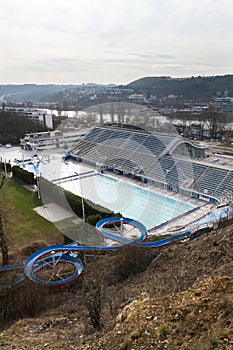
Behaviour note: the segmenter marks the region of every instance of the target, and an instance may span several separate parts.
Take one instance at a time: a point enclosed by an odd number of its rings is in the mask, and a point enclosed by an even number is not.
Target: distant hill
[[[51,95],[62,92],[66,89],[70,88],[70,85],[59,85],[53,84],[41,85],[33,84],[13,85],[10,84],[6,85],[0,85],[0,96],[1,102],[7,101],[16,102],[37,102],[47,98]]]
[[[222,97],[225,91],[227,91],[229,96],[233,96],[233,75],[225,75],[223,76],[213,76],[205,77],[197,76],[199,77],[182,78],[160,77],[145,77],[134,81],[129,84],[125,87],[133,89],[135,93],[141,93],[149,95],[155,95],[158,97],[167,96],[170,94],[181,96],[181,95],[185,98],[199,99],[216,97],[218,93]]]

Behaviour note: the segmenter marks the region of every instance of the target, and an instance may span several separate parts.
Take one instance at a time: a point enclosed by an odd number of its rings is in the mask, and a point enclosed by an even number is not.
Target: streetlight
[[[6,180],[8,178],[7,169],[6,162],[6,158],[4,161],[4,166],[5,174]]]
[[[38,194],[38,199],[40,200],[41,199],[40,190],[40,186],[39,177],[40,176],[36,175],[37,182],[37,186],[38,192],[37,190]]]
[[[82,210],[83,220],[85,223],[85,211],[84,200],[82,196]]]

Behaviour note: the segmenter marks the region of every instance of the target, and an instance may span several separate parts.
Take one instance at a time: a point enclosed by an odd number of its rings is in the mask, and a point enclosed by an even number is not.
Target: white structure
[[[45,110],[41,110],[34,108],[14,107],[4,107],[4,111],[12,113],[26,117],[32,120],[38,121],[39,122],[45,126],[47,128],[52,129],[53,127],[53,123],[52,114],[50,114],[46,111]]]
[[[24,138],[20,140],[20,145],[23,149],[28,150],[41,150],[53,148],[62,148],[67,149],[76,142],[82,140],[86,133],[86,130],[82,129],[77,129],[76,131],[63,133],[62,131],[57,130],[53,131],[33,133],[29,133],[25,134]]]
[[[214,101],[214,106],[219,110],[224,113],[233,114],[233,98],[231,97],[223,97],[221,98],[216,98]]]

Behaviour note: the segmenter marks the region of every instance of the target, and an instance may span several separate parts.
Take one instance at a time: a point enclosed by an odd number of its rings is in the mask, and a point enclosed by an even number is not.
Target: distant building
[[[231,114],[233,114],[233,98],[231,97],[219,97],[214,100],[214,104],[215,108],[224,113]]]
[[[178,96],[171,93],[169,94],[168,95],[168,99],[170,100],[174,100],[178,98]]]
[[[160,114],[163,115],[172,115],[178,112],[178,109],[176,108],[160,108],[159,111]]]
[[[128,99],[138,101],[146,101],[146,96],[143,94],[132,94],[128,96]]]
[[[46,111],[45,110],[41,110],[34,108],[14,107],[9,107],[5,106],[4,109],[4,111],[12,113],[26,117],[29,119],[40,122],[42,124],[47,128],[49,129],[53,129],[53,123],[52,114],[50,114]]]

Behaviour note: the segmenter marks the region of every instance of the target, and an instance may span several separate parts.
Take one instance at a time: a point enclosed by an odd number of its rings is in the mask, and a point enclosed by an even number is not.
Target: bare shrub
[[[151,261],[153,257],[153,252],[149,249],[141,248],[130,246],[126,246],[118,251],[113,270],[112,276],[115,281],[126,280],[130,276],[136,275],[138,273],[145,271],[145,270]]]
[[[92,326],[96,329],[99,330],[103,327],[102,314],[103,306],[105,298],[105,284],[103,276],[103,274],[96,273],[95,276],[92,277],[88,279],[84,278],[85,294],[85,299],[84,303],[88,311],[90,318]]]
[[[53,297],[56,292],[49,289],[33,283],[29,281],[25,281],[25,282],[8,289],[6,293],[0,296],[0,320],[3,325],[8,322],[11,321],[27,317],[33,317],[39,314],[43,311],[49,308],[54,307],[59,303],[59,298],[55,298]]]

